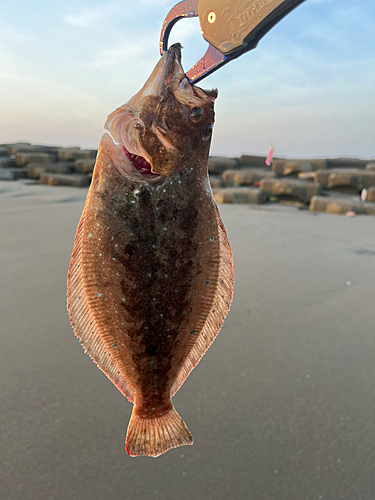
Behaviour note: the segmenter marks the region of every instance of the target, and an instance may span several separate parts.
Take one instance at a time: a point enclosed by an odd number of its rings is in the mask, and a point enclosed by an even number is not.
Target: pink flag
[[[271,164],[272,159],[273,155],[273,147],[271,146],[269,150],[269,152],[267,158],[265,162],[267,166],[270,166]]]

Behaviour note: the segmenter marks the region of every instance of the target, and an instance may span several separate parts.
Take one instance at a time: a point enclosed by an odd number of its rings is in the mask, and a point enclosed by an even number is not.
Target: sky
[[[213,155],[236,156],[243,154],[266,154],[272,144],[276,156],[293,158],[346,157],[375,159],[375,0],[306,0],[263,38],[256,49],[231,62],[199,83],[202,88],[219,88],[219,96],[216,102],[216,118],[211,149]],[[97,148],[104,130],[103,126],[108,114],[131,98],[143,85],[159,58],[159,37],[162,24],[173,3],[167,0],[65,0],[61,2],[46,0],[19,0],[15,2],[0,0],[0,143],[22,141],[43,144]],[[183,65],[186,72],[201,58],[208,45],[202,37],[197,18],[178,21],[172,31],[169,43],[181,42],[183,46]]]

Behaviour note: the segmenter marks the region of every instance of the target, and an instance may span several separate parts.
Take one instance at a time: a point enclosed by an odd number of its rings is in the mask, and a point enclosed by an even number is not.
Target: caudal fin
[[[137,456],[141,455],[153,457],[159,456],[170,449],[184,445],[193,445],[193,439],[184,422],[174,408],[167,413],[160,417],[152,418],[146,418],[136,415],[134,406],[127,432],[126,443],[126,450],[128,455],[133,456]]]

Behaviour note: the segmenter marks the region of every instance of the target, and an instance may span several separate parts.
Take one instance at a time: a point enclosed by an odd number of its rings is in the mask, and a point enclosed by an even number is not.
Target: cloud
[[[93,58],[87,65],[91,67],[106,67],[118,65],[125,66],[134,64],[135,62],[140,63],[144,63],[150,61],[154,64],[157,51],[150,53],[150,47],[154,47],[156,42],[158,41],[158,34],[155,33],[154,35],[150,34],[143,37],[138,37],[136,41],[132,42],[128,40],[122,42],[114,47],[100,48]]]
[[[121,1],[104,3],[94,8],[87,8],[79,12],[66,15],[63,17],[63,21],[73,27],[80,27],[87,28],[99,25],[104,21],[112,17],[119,18],[128,17],[130,14],[128,4],[123,0],[119,0]]]
[[[352,7],[340,8],[333,12],[333,16],[335,20],[341,23],[345,23],[347,25],[356,25],[363,19],[362,10],[358,7],[350,6]]]
[[[5,43],[22,43],[37,39],[37,36],[23,30],[22,31],[9,24],[4,23],[0,21],[0,42],[4,44]]]
[[[327,26],[324,22],[320,24],[316,23],[311,25],[304,28],[299,35],[295,36],[297,40],[312,39],[316,39],[326,44],[328,43],[330,46],[333,44],[339,45],[341,37],[342,30],[336,26],[332,26],[331,29],[327,30]]]
[[[168,0],[139,0],[136,2],[129,4],[128,0],[115,0],[115,1],[103,3],[95,7],[87,8],[64,16],[63,21],[73,27],[80,27],[87,28],[96,26],[102,24],[104,20],[112,19],[129,18],[135,16],[139,18],[142,17],[142,13],[144,13],[144,19],[147,19],[150,15],[150,8],[159,8],[169,3]],[[166,8],[166,14],[168,12]]]
[[[114,48],[110,48],[100,49],[94,57],[92,61],[87,65],[97,67],[113,66],[119,64],[126,64],[133,60],[146,55],[147,51],[146,51],[145,47],[137,43],[134,44],[126,42]]]
[[[138,0],[139,4],[147,6],[156,6],[158,7],[166,5],[174,5],[168,0]]]
[[[63,21],[70,25],[74,27],[89,27],[95,24],[102,18],[103,14],[103,10],[99,8],[93,9],[86,9],[80,13],[68,15],[63,18]]]

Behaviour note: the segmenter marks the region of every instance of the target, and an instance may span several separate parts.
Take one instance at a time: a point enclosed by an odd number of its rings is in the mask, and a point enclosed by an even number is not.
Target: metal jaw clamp
[[[174,6],[168,14],[163,24],[160,39],[160,51],[162,55],[168,48],[168,41],[169,35],[175,23],[182,18],[199,17],[202,35],[209,44],[206,54],[185,74],[191,82],[197,82],[204,78],[230,61],[255,48],[262,37],[285,16],[305,0],[183,0]]]

